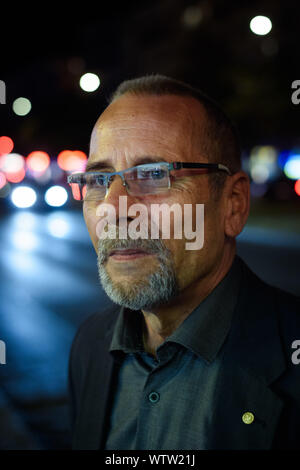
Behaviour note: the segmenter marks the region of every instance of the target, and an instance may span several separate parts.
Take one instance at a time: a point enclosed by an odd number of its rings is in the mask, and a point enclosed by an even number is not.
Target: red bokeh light
[[[294,188],[297,195],[300,196],[300,179],[296,181],[295,184]]]
[[[33,171],[41,173],[45,171],[49,167],[50,163],[50,159],[49,155],[45,152],[41,151],[33,151],[27,156],[26,163],[28,168]]]
[[[76,183],[71,183],[71,187],[72,193],[74,199],[80,201],[84,199],[86,191],[86,187],[85,185],[82,189],[82,196],[81,198],[81,193],[79,185]]]
[[[13,140],[9,137],[5,136],[1,136],[0,139],[0,155],[11,153],[12,149],[13,151],[14,144]]]
[[[22,168],[21,169],[15,172],[12,172],[6,173],[6,180],[12,183],[18,183],[22,181],[24,179],[25,175],[25,170],[26,169]]]
[[[60,152],[57,158],[57,163],[59,167],[65,171],[71,171],[69,172],[80,171],[84,171],[86,165],[87,157],[85,153],[81,151],[77,150],[73,151],[69,150],[65,150],[61,152]]]

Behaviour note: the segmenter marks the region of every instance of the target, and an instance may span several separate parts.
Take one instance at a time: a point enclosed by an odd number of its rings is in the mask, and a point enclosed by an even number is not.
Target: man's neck
[[[218,285],[228,272],[232,264],[236,252],[232,252],[229,256],[223,258],[217,269],[204,278],[199,279],[192,283],[179,293],[179,295],[166,305],[160,306],[152,311],[142,311],[145,321],[143,336],[143,341],[145,350],[156,357],[156,349],[164,342],[167,337],[171,335],[188,316],[214,289]]]

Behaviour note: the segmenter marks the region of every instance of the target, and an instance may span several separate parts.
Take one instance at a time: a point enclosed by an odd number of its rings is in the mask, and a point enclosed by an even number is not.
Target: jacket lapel
[[[274,299],[274,291],[265,285],[244,265],[243,272],[242,286],[231,330],[228,338],[215,402],[216,404],[209,447],[215,449],[270,449],[283,407],[283,402],[272,389],[272,383],[283,374],[286,368],[285,360],[280,340],[277,311]],[[243,415],[248,412],[253,414],[254,420],[248,424],[243,421]]]

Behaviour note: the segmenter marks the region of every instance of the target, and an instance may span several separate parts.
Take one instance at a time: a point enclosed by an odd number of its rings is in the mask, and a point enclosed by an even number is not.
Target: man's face
[[[224,232],[223,203],[222,198],[216,202],[212,196],[209,184],[209,175],[186,176],[174,181],[170,190],[165,193],[138,197],[128,195],[119,176],[115,177],[104,200],[85,202],[83,208],[85,221],[98,257],[98,266],[101,283],[109,296],[116,302],[135,309],[146,308],[166,302],[194,282],[209,275],[221,257],[224,243]],[[201,104],[192,98],[172,96],[140,96],[124,95],[109,106],[100,117],[94,127],[91,139],[89,163],[108,162],[108,167],[102,171],[120,171],[140,164],[143,159],[164,160],[168,162],[209,162],[209,157],[201,152],[203,142],[206,137],[204,132],[206,116]],[[142,203],[150,210],[151,204],[180,204],[183,213],[184,204],[192,204],[194,221],[196,204],[204,204],[204,246],[199,250],[186,250],[187,239],[174,239],[171,234],[170,239],[118,240],[99,240],[95,229],[100,218],[96,216],[96,208],[102,203],[110,204],[115,207],[118,225],[119,196],[127,196],[127,206],[136,203]],[[112,249],[136,246],[148,252],[139,256],[107,256]]]

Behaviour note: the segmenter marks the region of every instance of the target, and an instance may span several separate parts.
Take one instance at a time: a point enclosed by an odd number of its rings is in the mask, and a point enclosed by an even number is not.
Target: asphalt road
[[[58,210],[45,213],[37,213],[19,210],[0,218],[0,271],[1,275],[0,294],[0,338],[5,344],[5,364],[0,364],[0,449],[43,449],[70,448],[70,438],[68,430],[67,387],[67,369],[70,346],[79,324],[91,314],[109,305],[110,301],[99,286],[96,262],[96,255],[92,246],[80,212]],[[300,236],[289,232],[248,225],[238,239],[238,253],[261,278],[270,283],[300,296]]]

